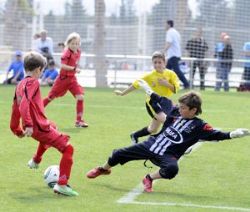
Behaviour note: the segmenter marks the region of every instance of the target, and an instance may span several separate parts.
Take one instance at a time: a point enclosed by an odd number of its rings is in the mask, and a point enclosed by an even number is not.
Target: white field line
[[[188,203],[183,203],[165,202],[145,202],[133,201],[127,204],[149,205],[166,206],[170,206],[187,207],[197,208],[212,209],[228,210],[235,211],[243,211],[250,212],[250,208],[233,207],[229,206],[225,206],[221,205],[222,206],[212,205],[203,205]]]
[[[129,192],[122,197],[118,200],[116,201],[119,203],[124,203],[126,204],[133,203],[137,196],[141,195],[143,192],[143,187],[141,182],[140,184],[139,184]],[[196,150],[196,149],[202,145],[202,142],[199,142],[195,144],[192,148],[192,152]],[[179,160],[179,162],[181,161],[183,157]],[[158,180],[154,181],[154,183],[158,182],[156,181]]]

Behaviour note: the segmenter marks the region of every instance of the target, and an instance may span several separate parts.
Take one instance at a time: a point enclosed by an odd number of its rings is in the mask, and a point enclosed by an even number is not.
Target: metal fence
[[[145,74],[149,72],[153,69],[152,65],[151,56],[123,55],[105,55],[106,67],[107,71],[105,76],[107,83],[109,87],[126,87],[130,84],[135,80],[141,77]],[[77,77],[80,84],[85,87],[96,87],[96,77],[97,79],[96,71],[94,67],[95,54],[83,54],[81,58],[81,62],[80,64],[82,71]],[[244,64],[250,61],[244,60],[235,59],[231,70],[229,74],[229,84],[230,88],[237,88],[241,84],[250,82],[243,79]],[[192,62],[196,60],[195,58],[183,57],[181,62],[185,64],[182,70],[186,77],[190,82],[191,87],[199,87],[200,83],[199,71],[197,68],[194,78],[192,76]],[[205,86],[214,88],[216,83],[219,79],[216,78],[216,64],[218,60],[209,58],[205,58],[204,61],[207,62],[207,68],[205,74]],[[7,68],[11,61],[13,57],[13,52],[7,51],[0,51],[0,63],[1,67],[0,72],[0,83],[2,83],[5,77]],[[58,71],[59,69],[60,59],[61,53],[56,53],[52,56],[54,56],[57,66]]]

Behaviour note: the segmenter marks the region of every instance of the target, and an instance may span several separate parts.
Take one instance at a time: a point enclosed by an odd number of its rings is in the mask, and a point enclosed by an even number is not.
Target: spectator
[[[228,79],[230,71],[231,71],[233,56],[233,51],[231,43],[230,38],[227,34],[223,36],[223,33],[222,35],[222,40],[223,42],[221,46],[221,49],[218,49],[217,54],[216,52],[219,62],[218,60],[218,64],[216,72],[216,84],[215,91],[220,91],[221,86],[222,88],[222,82],[224,85],[224,91],[229,91],[229,83]]]
[[[206,61],[201,60],[205,58],[205,54],[208,50],[208,45],[205,40],[202,36],[202,30],[201,28],[197,30],[193,38],[187,41],[186,49],[189,53],[189,57],[196,58],[192,63],[191,67],[192,69],[192,79],[194,79],[194,76],[197,68],[199,69],[200,79],[200,90],[205,90],[205,75],[207,67]]]
[[[220,57],[222,50],[223,52],[224,46],[223,39],[226,34],[227,36],[227,33],[223,32],[220,35],[220,42],[217,42],[215,46],[215,52],[214,56],[217,60],[217,62],[215,62],[216,69],[216,73],[219,73],[220,65],[221,57]]]
[[[65,46],[64,42],[60,42],[57,44],[59,48],[63,51],[65,47]]]
[[[18,50],[15,53],[15,59],[10,65],[7,71],[6,77],[6,81],[5,79],[4,84],[16,84],[24,78],[24,66],[22,56],[22,52]],[[9,78],[9,74],[12,70],[13,71],[13,75]]]
[[[40,53],[45,57],[46,57],[47,61],[50,61],[48,60],[53,59],[53,42],[52,38],[51,38],[47,36],[47,32],[46,30],[42,30],[40,34],[40,38],[37,39],[37,42],[35,42],[35,46],[36,45],[34,49]]]
[[[33,36],[32,44],[32,48],[30,49],[35,50],[36,50],[38,41],[38,39],[42,38],[41,37],[40,33],[35,33]]]
[[[42,76],[42,78],[40,84],[43,85],[47,85],[52,86],[55,80],[58,75],[58,72],[55,67],[55,62],[54,60],[50,60],[48,64],[48,67],[44,72]]]
[[[164,50],[166,51],[167,59],[168,60],[167,63],[166,68],[174,71],[182,82],[185,89],[188,89],[189,87],[189,83],[182,72],[181,71],[179,67],[179,62],[181,58],[181,45],[180,47],[181,38],[179,32],[174,28],[174,24],[173,20],[168,20],[166,23],[166,31],[167,29],[166,36],[166,41]]]
[[[241,91],[250,91],[250,42],[247,42],[244,44],[243,51],[245,58],[245,60],[248,60],[248,62],[245,62],[244,66],[244,70],[242,78],[244,81],[244,82],[240,84],[239,88],[236,90]]]

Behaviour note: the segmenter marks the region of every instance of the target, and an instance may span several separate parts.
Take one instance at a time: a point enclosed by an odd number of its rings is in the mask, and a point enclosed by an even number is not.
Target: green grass
[[[120,204],[116,201],[140,183],[141,179],[149,170],[143,167],[142,162],[132,162],[123,166],[114,167],[110,176],[101,177],[95,180],[89,180],[84,176],[88,170],[103,163],[115,148],[126,146],[130,144],[129,134],[133,131],[147,125],[150,120],[144,107],[144,94],[139,91],[124,97],[118,97],[113,94],[111,89],[86,89],[86,120],[91,126],[87,129],[74,129],[75,107],[75,102],[70,94],[51,103],[46,109],[47,117],[56,122],[60,130],[71,136],[71,143],[75,146],[74,163],[70,183],[73,188],[80,193],[80,196],[71,198],[56,195],[43,183],[43,172],[49,165],[58,164],[61,155],[54,149],[50,149],[46,154],[38,170],[31,170],[26,167],[27,161],[32,157],[38,143],[30,138],[19,139],[13,136],[9,129],[9,121],[14,87],[0,86],[1,122],[0,120],[1,137],[0,142],[1,146],[0,153],[0,182],[0,211],[125,211],[221,211],[217,209],[207,209],[177,206]],[[198,150],[187,156],[180,162],[180,173],[174,180],[160,180],[155,183],[154,188],[155,192],[151,194],[142,194],[135,200],[142,202],[163,202],[186,203],[202,205],[212,205],[250,208],[249,194],[250,188],[250,158],[249,154],[250,144],[249,137],[220,143],[205,143]],[[249,113],[250,98],[248,93],[238,93],[234,92],[226,93],[216,93],[212,91],[202,92],[203,102],[203,112],[202,117],[213,126],[226,130],[230,130],[239,127],[250,128]],[[42,88],[43,97],[48,93],[49,88]],[[174,97],[175,102],[182,92]]]

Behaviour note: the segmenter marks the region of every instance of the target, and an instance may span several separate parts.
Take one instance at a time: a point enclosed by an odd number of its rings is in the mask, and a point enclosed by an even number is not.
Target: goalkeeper
[[[144,191],[147,192],[152,192],[153,180],[160,179],[173,179],[177,174],[179,169],[178,165],[178,161],[189,147],[201,140],[213,141],[217,141],[242,137],[250,134],[248,129],[237,129],[231,132],[223,132],[212,128],[208,123],[197,117],[198,115],[202,113],[202,101],[199,95],[194,92],[189,92],[179,97],[179,106],[173,106],[171,110],[169,110],[165,116],[165,121],[161,131],[157,134],[149,137],[146,141],[124,148],[114,150],[112,154],[103,166],[94,168],[87,173],[87,178],[95,178],[101,175],[107,175],[111,173],[111,168],[119,164],[122,165],[130,161],[137,160],[142,160],[149,159],[156,165],[160,167],[160,169],[152,173],[146,175],[143,179]],[[161,97],[152,91],[145,81],[139,80],[140,86],[144,88],[147,94],[150,96],[152,105],[156,111],[159,109],[157,103],[161,101]]]

